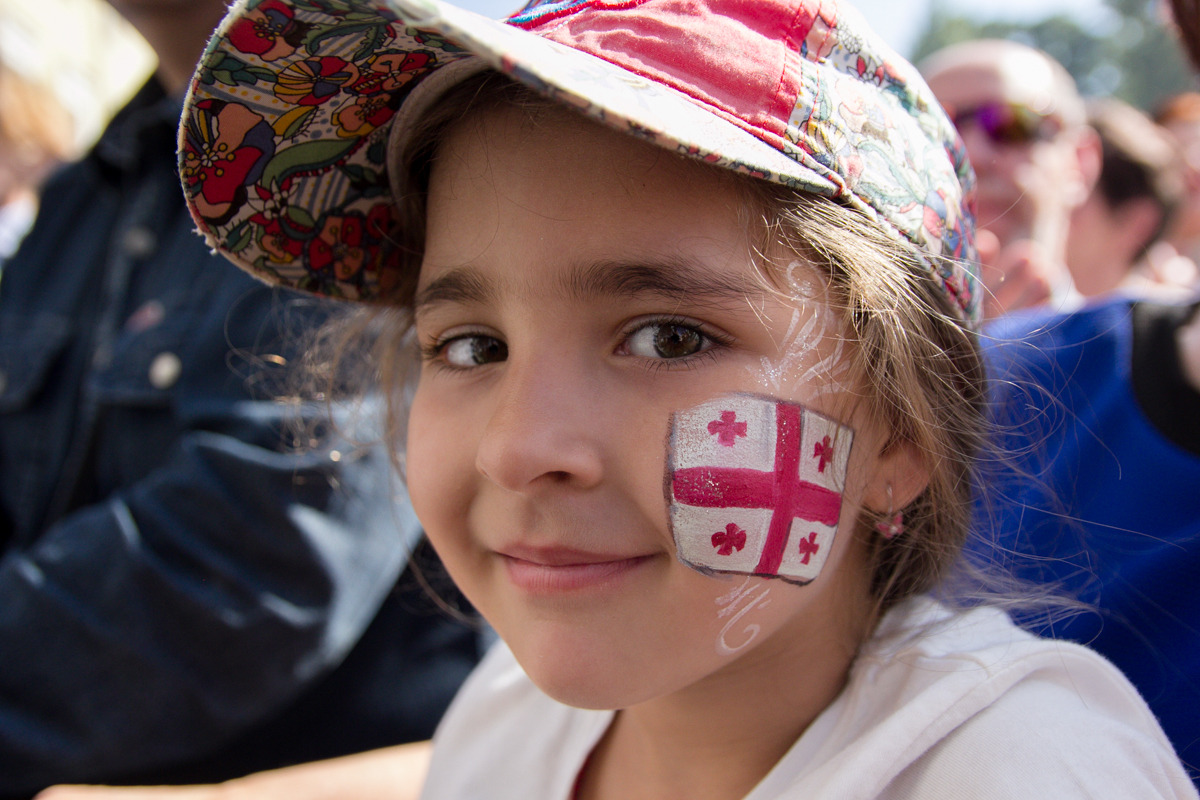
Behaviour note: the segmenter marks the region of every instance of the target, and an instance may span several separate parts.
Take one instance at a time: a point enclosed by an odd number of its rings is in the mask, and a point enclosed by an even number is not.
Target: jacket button
[[[132,258],[139,259],[147,257],[153,253],[157,246],[157,238],[151,230],[145,227],[138,226],[127,229],[122,235],[122,246],[125,253]]]
[[[180,377],[182,369],[182,363],[178,356],[170,352],[164,352],[157,355],[151,363],[148,376],[151,384],[156,389],[165,390],[174,385]]]

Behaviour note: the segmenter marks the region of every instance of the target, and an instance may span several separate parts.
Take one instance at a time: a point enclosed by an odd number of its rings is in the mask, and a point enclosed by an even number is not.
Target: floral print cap
[[[396,214],[388,185],[387,154],[444,90],[478,68],[492,68],[621,131],[705,162],[839,200],[863,211],[922,250],[932,277],[969,327],[977,326],[980,302],[973,239],[973,175],[953,127],[914,68],[891,51],[852,8],[832,0],[573,0],[534,3],[500,22],[432,0],[244,0],[235,4],[215,34],[192,81],[181,124],[179,162],[190,210],[210,244],[240,266],[267,281],[327,296],[368,301],[384,298],[397,282]]]

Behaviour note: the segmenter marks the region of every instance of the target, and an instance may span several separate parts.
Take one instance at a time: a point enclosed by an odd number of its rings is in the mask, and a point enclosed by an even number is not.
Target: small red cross
[[[735,524],[731,522],[726,526],[725,530],[714,533],[711,538],[712,545],[716,548],[719,555],[726,556],[731,555],[734,550],[742,551],[746,542],[746,532]]]
[[[832,459],[834,450],[829,437],[827,434],[822,441],[815,443],[813,457],[819,459],[818,472],[823,473],[828,461]]]
[[[723,411],[719,420],[710,421],[707,427],[709,433],[718,437],[718,441],[722,446],[733,447],[738,436],[747,437],[747,422],[736,422],[736,411]]]
[[[802,557],[800,562],[806,565],[810,564],[810,558],[819,551],[820,545],[816,543],[816,531],[810,533],[807,537],[801,537],[798,543],[799,551]]]

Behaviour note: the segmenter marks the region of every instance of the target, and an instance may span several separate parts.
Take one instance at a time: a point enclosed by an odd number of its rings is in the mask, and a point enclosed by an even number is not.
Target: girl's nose
[[[596,485],[602,478],[604,433],[600,420],[603,415],[589,382],[579,372],[547,370],[544,364],[529,370],[509,361],[507,373],[498,391],[499,398],[478,447],[476,466],[480,473],[499,486],[514,492],[535,492],[551,486],[588,488]]]

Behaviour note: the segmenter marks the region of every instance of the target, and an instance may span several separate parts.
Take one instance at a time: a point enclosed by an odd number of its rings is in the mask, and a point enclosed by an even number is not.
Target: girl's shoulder
[[[1195,798],[1195,790],[1154,717],[1129,681],[1097,653],[1072,643],[1039,638],[1020,630],[998,609],[953,610],[927,598],[915,598],[890,611],[856,661],[844,692],[808,730],[749,800],[807,796],[891,798],[958,796],[979,798],[1128,796]]]

